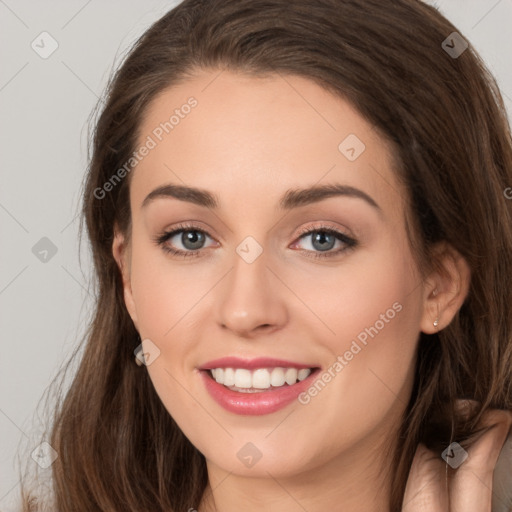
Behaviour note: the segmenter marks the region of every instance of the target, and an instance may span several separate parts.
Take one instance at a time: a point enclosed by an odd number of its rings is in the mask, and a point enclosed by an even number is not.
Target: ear
[[[138,330],[136,308],[131,285],[131,249],[124,235],[120,231],[116,225],[114,228],[114,238],[112,248],[113,256],[118,266],[122,276],[124,299],[128,312],[137,330]]]
[[[469,289],[471,273],[468,263],[453,247],[443,241],[434,249],[434,256],[435,268],[426,280],[424,300],[424,308],[420,326],[422,332],[429,334],[435,333],[449,325],[466,299]]]

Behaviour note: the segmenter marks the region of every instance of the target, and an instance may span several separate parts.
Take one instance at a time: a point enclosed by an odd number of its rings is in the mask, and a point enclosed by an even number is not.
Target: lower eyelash
[[[299,240],[307,235],[320,232],[329,234],[335,236],[335,238],[343,242],[346,246],[333,251],[328,251],[324,252],[316,251],[303,250],[303,252],[307,253],[308,257],[317,258],[325,258],[334,257],[345,251],[355,248],[358,244],[356,240],[333,228],[320,226],[312,228],[308,228],[300,233],[297,239]]]
[[[343,252],[354,248],[358,245],[357,241],[341,232],[329,227],[322,228],[321,226],[312,229],[308,229],[300,233],[297,240],[299,240],[307,235],[320,232],[329,234],[334,236],[339,240],[343,242],[346,246],[334,251],[321,252],[317,251],[301,250],[308,254],[308,257],[319,258],[326,258],[333,257]],[[208,233],[193,226],[179,226],[178,228],[168,232],[165,232],[155,238],[155,243],[160,246],[165,252],[178,257],[195,257],[199,256],[202,249],[187,251],[177,250],[165,244],[167,241],[175,235],[187,231],[194,231],[209,236]]]
[[[199,254],[200,250],[190,251],[186,251],[176,250],[165,245],[162,245],[163,250],[166,252],[176,256],[183,257],[192,257],[199,256]]]

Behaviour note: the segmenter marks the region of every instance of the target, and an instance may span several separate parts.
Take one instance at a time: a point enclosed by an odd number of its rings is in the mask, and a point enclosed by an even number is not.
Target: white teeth
[[[235,371],[231,368],[226,368],[224,372],[224,380],[223,384],[227,386],[234,386],[235,384]]]
[[[266,389],[270,387],[270,374],[268,370],[264,369],[258,369],[253,372],[252,378],[252,387],[259,389]]]
[[[288,368],[285,373],[285,380],[288,385],[296,384],[298,373],[297,369],[293,368]]]
[[[298,372],[298,380],[301,381],[308,377],[310,375],[311,371],[310,369],[300,369]]]
[[[303,369],[274,367],[276,368],[262,368],[253,370],[228,368],[217,368],[210,370],[211,374],[216,381],[218,383],[231,388],[237,388],[246,392],[250,389],[261,390],[268,389],[271,387],[280,387],[286,384],[292,385],[307,378],[311,373],[311,369]]]
[[[273,369],[271,375],[270,382],[272,386],[277,387],[283,386],[285,383],[285,378],[284,369],[279,367]]]
[[[237,369],[235,372],[235,386],[241,388],[252,388],[252,378],[250,370],[244,369]]]
[[[218,368],[216,369],[215,380],[219,383],[223,383],[224,381],[224,371],[222,368]]]

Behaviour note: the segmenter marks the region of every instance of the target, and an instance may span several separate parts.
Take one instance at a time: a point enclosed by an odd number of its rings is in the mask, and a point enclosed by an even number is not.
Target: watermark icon
[[[237,253],[246,263],[251,264],[262,254],[263,250],[262,246],[251,236],[248,236],[237,246],[236,251]]]
[[[137,150],[133,152],[131,157],[126,161],[124,165],[117,170],[101,187],[97,187],[93,192],[94,198],[101,200],[106,197],[107,193],[112,191],[163,139],[165,135],[169,134],[198,104],[198,102],[194,97],[190,97],[180,108],[176,108],[169,119],[159,124],[146,139],[142,145]]]
[[[441,45],[444,51],[454,59],[457,59],[469,46],[468,42],[457,32],[452,32],[442,43]]]
[[[58,457],[58,453],[56,451],[49,443],[45,441],[40,444],[33,450],[31,454],[31,458],[43,469],[49,468]]]
[[[139,366],[143,365],[148,366],[152,364],[160,355],[160,350],[156,344],[149,339],[145,339],[134,351],[136,362]]]
[[[461,445],[456,442],[452,442],[442,453],[441,456],[445,461],[448,464],[454,469],[458,468],[468,457],[468,454]]]
[[[366,328],[357,335],[356,339],[352,340],[350,347],[343,355],[338,355],[334,363],[329,366],[325,371],[323,371],[307,390],[299,394],[298,400],[302,405],[306,405],[310,403],[311,399],[318,395],[325,387],[330,382],[348,365],[350,361],[366,347],[368,342],[368,337],[373,339],[403,308],[402,304],[395,302],[392,307],[387,309],[385,313],[380,314],[379,319],[371,326]]]
[[[338,149],[349,161],[353,162],[365,151],[366,147],[364,143],[354,134],[350,134],[339,144]]]
[[[47,263],[54,257],[58,250],[57,246],[47,237],[42,237],[32,248],[32,253],[43,263]]]
[[[237,453],[237,457],[246,467],[251,468],[262,458],[262,452],[252,443],[248,441]]]
[[[512,187],[508,187],[504,189],[503,193],[505,198],[509,200],[512,200]]]
[[[47,32],[43,30],[31,43],[31,48],[43,59],[47,59],[58,49],[59,45],[57,41]]]

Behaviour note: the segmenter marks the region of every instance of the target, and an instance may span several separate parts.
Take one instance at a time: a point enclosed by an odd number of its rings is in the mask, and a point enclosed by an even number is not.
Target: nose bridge
[[[280,283],[274,277],[268,268],[268,256],[261,245],[252,237],[247,237],[236,247],[236,253],[233,258],[233,268],[226,277],[218,302],[217,314],[220,325],[233,331],[240,335],[246,335],[255,330],[262,327],[268,329],[281,327],[288,317],[282,293],[279,289]]]

